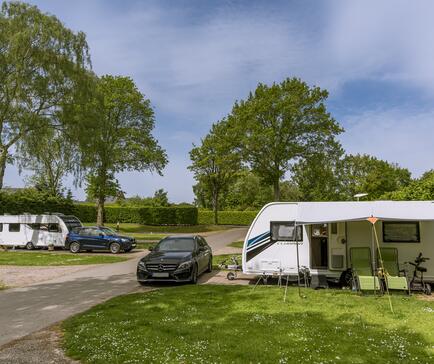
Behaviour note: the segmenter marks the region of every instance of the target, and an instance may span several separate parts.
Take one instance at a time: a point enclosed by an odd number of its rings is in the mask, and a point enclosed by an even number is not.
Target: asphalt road
[[[138,260],[144,253],[133,259],[123,262],[104,265],[77,272],[73,274],[30,286],[0,291],[0,346],[21,337],[65,319],[72,315],[83,311],[95,305],[115,296],[132,292],[139,287],[135,279],[135,272]],[[233,241],[242,240],[247,230],[243,227],[211,234],[206,238],[215,253],[223,252],[227,244]]]

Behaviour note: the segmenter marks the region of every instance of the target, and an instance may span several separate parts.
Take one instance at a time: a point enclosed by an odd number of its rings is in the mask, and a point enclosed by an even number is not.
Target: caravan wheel
[[[35,248],[32,242],[28,242],[25,246],[25,247],[27,250],[31,250],[35,249]]]

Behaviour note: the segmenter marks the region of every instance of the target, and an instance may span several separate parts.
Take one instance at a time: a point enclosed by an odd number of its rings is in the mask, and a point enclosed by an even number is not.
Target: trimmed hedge
[[[24,213],[37,214],[42,214],[46,212],[57,212],[67,214],[75,214],[75,207],[72,200],[58,197],[49,196],[48,194],[31,189],[24,189],[14,192],[0,192],[0,214],[8,213],[9,214],[20,214]]]
[[[218,221],[220,225],[250,225],[256,216],[258,212],[256,211],[218,211]],[[198,219],[198,224],[203,225],[214,224],[214,215],[213,211],[205,210],[199,210]]]
[[[177,206],[169,207],[132,207],[110,206],[105,206],[105,222],[112,223],[134,223],[146,225],[196,225],[198,218],[198,211],[196,207],[181,207]],[[76,210],[76,216],[83,222],[96,222],[97,211],[95,206],[83,204],[79,204],[75,206]]]

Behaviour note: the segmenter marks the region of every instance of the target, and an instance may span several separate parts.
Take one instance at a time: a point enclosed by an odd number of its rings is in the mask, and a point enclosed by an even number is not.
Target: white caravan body
[[[424,276],[429,281],[434,281],[434,203],[430,201],[370,201],[368,202],[276,202],[265,205],[258,214],[251,225],[244,241],[242,261],[243,272],[247,274],[286,275],[297,275],[298,267],[307,267],[312,274],[325,275],[330,279],[338,279],[343,271],[351,267],[350,256],[350,249],[354,247],[371,247],[372,264],[376,267],[376,247],[374,229],[368,219],[374,217],[379,219],[374,225],[380,248],[397,248],[400,268],[405,268],[405,262],[412,262],[421,251],[429,260],[423,264],[428,270]],[[409,276],[413,273],[412,266],[407,265]],[[297,265],[297,244],[299,261]]]
[[[74,216],[58,214],[44,214],[38,215],[25,214],[21,215],[0,215],[0,245],[8,246],[23,247],[30,242],[36,247],[47,247],[52,244],[55,247],[64,247],[66,237],[70,230],[75,227],[82,226],[80,220]]]

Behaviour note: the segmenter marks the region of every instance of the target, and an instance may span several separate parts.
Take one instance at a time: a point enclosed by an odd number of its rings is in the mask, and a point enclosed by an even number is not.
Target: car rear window
[[[195,244],[194,239],[190,238],[171,238],[167,239],[164,239],[156,246],[155,250],[162,251],[193,251],[195,246]]]

